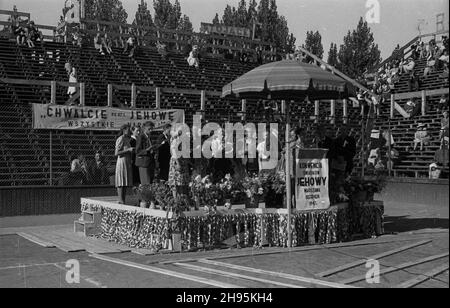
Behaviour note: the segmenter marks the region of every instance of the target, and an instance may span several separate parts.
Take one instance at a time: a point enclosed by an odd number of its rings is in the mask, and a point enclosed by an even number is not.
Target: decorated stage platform
[[[229,209],[219,207],[214,212],[196,211],[184,212],[179,215],[165,211],[141,208],[129,205],[118,204],[116,197],[81,198],[81,208],[82,216],[74,225],[75,232],[83,232],[87,236],[94,236],[115,243],[125,245],[132,248],[157,250],[164,249],[179,251],[191,251],[199,249],[212,249],[224,246],[224,242],[234,242],[236,247],[261,247],[265,246],[288,247],[288,226],[287,221],[288,213],[287,209],[268,209],[264,208],[246,209],[239,206]],[[383,234],[383,220],[384,206],[382,201],[371,201],[356,207],[346,203],[335,205],[326,210],[308,211],[301,211],[293,210],[291,215],[292,247],[298,246],[327,244],[350,241],[357,235],[363,238],[369,238]]]

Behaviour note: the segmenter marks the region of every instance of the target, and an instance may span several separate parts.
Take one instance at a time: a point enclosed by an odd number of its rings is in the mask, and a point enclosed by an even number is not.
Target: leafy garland
[[[250,247],[259,248],[265,245],[280,247],[287,247],[288,242],[287,223],[287,215],[281,214],[268,214],[236,213],[231,215],[211,215],[205,216],[183,217],[178,218],[183,250],[208,249],[216,247],[225,240],[234,236],[238,247]],[[367,237],[379,234],[377,219],[381,220],[382,212],[378,207],[365,207],[358,210],[358,213],[350,213],[351,209],[345,208],[331,211],[301,212],[294,214],[291,221],[293,246],[297,246],[309,244],[326,244],[351,240],[351,234],[362,232]],[[147,248],[157,250],[163,248],[174,232],[172,228],[173,219],[153,217],[127,211],[103,208],[102,212],[101,233],[100,238],[128,246],[132,248]],[[358,219],[349,219],[349,217],[361,217]]]
[[[212,211],[209,215],[188,217],[179,215],[172,219],[146,216],[142,213],[105,208],[88,202],[82,202],[81,211],[101,211],[102,215],[100,238],[128,246],[132,248],[144,248],[153,249],[157,251],[163,248],[176,232],[181,234],[182,250],[208,249],[214,248],[225,240],[234,236],[238,247],[250,247],[259,248],[265,245],[280,247],[287,247],[288,242],[287,221],[287,214],[272,214],[234,213],[222,215]],[[362,233],[366,238],[382,234],[382,218],[384,211],[383,207],[377,206],[366,206],[362,207],[348,207],[331,210],[304,212],[295,212],[291,218],[292,238],[293,246],[297,246],[309,244],[326,244],[351,240],[353,234]]]

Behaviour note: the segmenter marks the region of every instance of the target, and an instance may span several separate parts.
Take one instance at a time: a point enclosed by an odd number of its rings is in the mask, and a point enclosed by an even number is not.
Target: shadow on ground
[[[384,220],[384,226],[385,232],[408,232],[421,230],[426,229],[449,229],[449,219],[435,218],[409,218],[409,216],[386,216]]]

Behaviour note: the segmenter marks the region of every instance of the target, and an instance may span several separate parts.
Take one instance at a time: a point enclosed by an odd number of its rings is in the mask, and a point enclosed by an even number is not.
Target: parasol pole
[[[287,212],[287,216],[288,222],[287,220],[288,243],[288,247],[291,248],[292,246],[291,222],[291,203],[292,199],[291,192],[291,176],[290,172],[291,168],[290,164],[291,162],[290,158],[291,154],[289,138],[290,130],[290,119],[289,104],[287,101],[283,101],[283,105],[285,106],[286,122],[286,134],[285,132],[286,147],[285,151],[286,159],[285,168],[286,166],[286,194]]]
[[[366,133],[364,127],[364,116],[362,116],[362,118],[361,123],[362,121],[361,128],[361,155],[360,153],[361,161],[361,177],[364,178],[365,174],[365,134]]]

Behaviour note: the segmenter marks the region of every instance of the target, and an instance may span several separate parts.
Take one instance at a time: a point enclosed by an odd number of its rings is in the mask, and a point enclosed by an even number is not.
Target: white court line
[[[327,277],[346,270],[365,264],[369,260],[376,260],[402,252],[420,246],[430,243],[433,240],[424,240],[419,242],[418,242],[388,251],[375,255],[365,258],[343,265],[337,267],[317,274],[316,276],[323,277]]]
[[[384,275],[389,273],[398,271],[418,265],[447,257],[449,256],[449,252],[438,255],[436,255],[428,257],[414,261],[404,263],[384,269],[380,271],[379,276]],[[367,276],[363,275],[362,275],[350,278],[341,281],[341,283],[348,284],[349,284],[365,280]]]
[[[101,283],[96,281],[91,278],[80,275],[80,278],[89,283],[99,288],[106,288],[108,287],[101,284]],[[67,270],[68,269],[57,264],[53,264],[59,269],[61,269],[61,270],[66,272]]]
[[[31,264],[12,266],[4,267],[0,268],[0,270],[5,270],[21,268],[25,268],[37,266],[53,266],[59,264],[64,264],[64,262],[61,262],[57,263],[49,263],[35,264]]]
[[[89,256],[97,259],[118,264],[143,270],[160,274],[192,281],[221,288],[243,288],[236,285],[221,282],[214,280],[204,278],[187,274],[180,273],[169,270],[164,269],[127,261],[96,254],[91,254]]]
[[[407,281],[399,285],[395,286],[395,288],[411,288],[420,284],[435,277],[436,276],[449,270],[449,264],[445,264],[441,266],[423,274],[419,275],[414,278]]]
[[[204,267],[198,266],[192,264],[184,263],[176,263],[173,265],[175,265],[187,268],[193,270],[207,273],[216,274],[227,277],[238,278],[250,280],[260,282],[291,288],[304,288],[306,287],[291,284],[283,283],[275,281],[244,275],[236,273],[229,272],[225,272],[220,270]]]
[[[299,276],[289,274],[258,269],[242,266],[226,263],[204,259],[197,261],[202,263],[224,267],[239,270],[251,272],[256,273],[269,275],[282,278],[308,283],[316,285],[320,285],[329,287],[334,288],[355,288],[355,287],[348,285],[321,280],[315,279],[316,278],[311,278]]]

